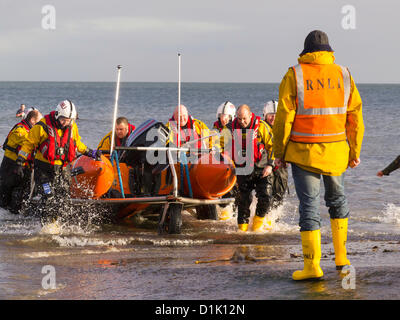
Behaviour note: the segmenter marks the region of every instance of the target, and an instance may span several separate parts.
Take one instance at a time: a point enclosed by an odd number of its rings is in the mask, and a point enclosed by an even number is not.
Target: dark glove
[[[24,167],[25,159],[21,158],[23,157],[19,157],[16,159],[16,163],[17,165],[14,171],[14,172],[19,178],[23,179],[24,175]]]
[[[88,156],[96,160],[97,161],[101,160],[101,156],[102,154],[101,150],[97,149],[93,150],[92,149],[88,149],[87,153],[85,154]]]

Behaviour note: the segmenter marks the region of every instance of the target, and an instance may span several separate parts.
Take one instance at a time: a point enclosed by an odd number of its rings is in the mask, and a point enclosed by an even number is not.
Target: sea
[[[340,273],[335,268],[328,211],[323,200],[323,188],[321,184],[322,248],[321,266],[324,272],[324,280],[317,282],[293,282],[291,273],[303,266],[299,227],[298,203],[289,167],[289,190],[283,205],[269,213],[274,222],[271,230],[244,233],[237,230],[236,213],[229,219],[219,221],[197,220],[193,211],[188,210],[183,213],[182,233],[175,235],[159,235],[154,224],[109,224],[63,225],[57,233],[46,232],[38,220],[31,217],[15,215],[0,208],[0,300],[150,300],[154,301],[253,300],[351,300],[400,299],[400,234],[399,171],[381,178],[375,175],[399,155],[400,86],[396,84],[357,84],[363,103],[363,115],[366,128],[359,167],[346,171],[345,185],[350,211],[347,250],[352,266],[346,273]],[[53,110],[60,101],[70,98],[77,106],[79,118],[77,122],[82,141],[93,150],[104,135],[111,131],[116,85],[112,82],[0,82],[0,145],[17,120],[15,114],[21,103],[36,107],[45,115]],[[227,99],[237,106],[247,103],[255,114],[261,115],[264,103],[272,99],[278,100],[279,83],[188,83],[182,82],[181,100],[192,116],[201,120],[211,127],[216,118],[217,107]],[[178,83],[145,83],[121,82],[117,115],[127,117],[136,127],[149,118],[167,122],[178,102]],[[251,207],[254,216],[256,198]]]

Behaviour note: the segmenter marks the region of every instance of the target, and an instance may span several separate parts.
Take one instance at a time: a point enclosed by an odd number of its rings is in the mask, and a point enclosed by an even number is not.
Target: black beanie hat
[[[328,38],[327,34],[322,31],[318,30],[313,30],[315,31],[310,32],[307,36],[304,43],[304,49],[300,54],[300,56],[305,54],[308,53],[318,51],[328,51],[333,52],[332,48],[330,47]]]

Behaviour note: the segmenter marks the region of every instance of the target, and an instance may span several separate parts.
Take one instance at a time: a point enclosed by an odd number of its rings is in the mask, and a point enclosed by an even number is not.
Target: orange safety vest
[[[348,69],[336,64],[319,65],[315,64],[299,64],[291,68],[293,68],[295,74],[297,90],[297,95],[296,99],[297,107],[296,115],[293,122],[290,140],[297,142],[310,143],[314,143],[333,142],[346,140],[346,128],[345,130],[348,103],[351,86],[351,77]]]

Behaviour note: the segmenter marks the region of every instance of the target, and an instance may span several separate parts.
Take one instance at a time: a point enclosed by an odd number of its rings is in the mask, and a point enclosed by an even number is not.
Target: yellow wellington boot
[[[301,232],[302,246],[303,250],[304,264],[304,269],[302,270],[295,271],[292,276],[293,280],[314,280],[319,279],[323,276],[323,272],[320,267],[321,251],[321,235],[320,230],[315,230],[313,231],[305,231]]]
[[[221,210],[219,217],[219,220],[227,220],[231,218],[231,211],[227,208],[223,208],[225,209]]]
[[[265,229],[269,231],[273,229],[273,227],[274,223],[272,219],[267,216],[265,222]]]
[[[346,265],[350,265],[350,261],[347,258],[346,243],[347,239],[348,217],[343,219],[331,219],[332,238],[335,254],[335,258],[336,270],[340,270]]]
[[[253,231],[257,232],[258,231],[262,231],[264,223],[266,219],[266,217],[260,217],[256,215],[255,215],[253,219],[252,230]]]
[[[244,232],[248,231],[248,224],[238,224],[238,228],[240,231],[244,231]]]

